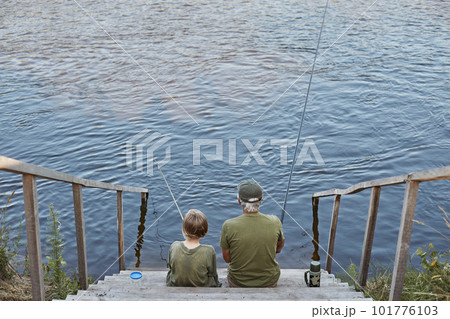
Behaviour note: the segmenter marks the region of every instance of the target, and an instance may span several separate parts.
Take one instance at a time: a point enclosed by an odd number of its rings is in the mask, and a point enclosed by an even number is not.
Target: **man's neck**
[[[250,212],[243,209],[243,213],[246,214],[255,214],[259,212],[260,211]]]

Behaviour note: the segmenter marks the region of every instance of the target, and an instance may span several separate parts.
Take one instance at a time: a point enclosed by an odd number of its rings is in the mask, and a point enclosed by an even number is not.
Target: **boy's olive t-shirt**
[[[205,245],[201,244],[195,248],[191,249],[187,248],[182,241],[175,241],[171,246],[169,250],[169,256],[168,265],[170,269],[166,277],[166,286],[173,286],[196,287],[218,287],[222,285],[218,280],[216,265],[216,254],[214,248],[209,245]]]
[[[231,281],[236,284],[243,287],[265,287],[273,285],[278,281],[280,274],[280,269],[276,259],[276,254],[277,242],[284,240],[282,229],[282,225],[279,219],[273,215],[265,215],[259,212],[257,213],[247,213],[228,220],[223,224],[220,243],[221,248],[230,249],[230,253],[231,261],[229,265],[228,274]]]

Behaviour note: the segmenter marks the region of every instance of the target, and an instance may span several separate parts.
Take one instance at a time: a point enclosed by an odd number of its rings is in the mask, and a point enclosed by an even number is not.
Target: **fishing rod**
[[[179,207],[174,196],[168,183],[160,167],[159,162],[155,162],[157,163],[157,166],[165,182],[175,204],[182,220],[184,220],[183,216]]]
[[[283,223],[288,196],[292,175],[296,160],[301,132],[304,120],[310,90],[316,62],[324,23],[329,0],[327,0],[326,5],[324,10],[322,22],[320,30],[315,54],[308,86],[304,107],[297,137],[296,147],[295,149],[294,156],[291,167],[284,201],[280,220],[282,224]]]

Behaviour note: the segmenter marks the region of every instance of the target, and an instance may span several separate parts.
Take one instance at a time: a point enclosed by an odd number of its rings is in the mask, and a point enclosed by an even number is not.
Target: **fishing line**
[[[97,283],[115,263],[123,256],[127,253],[136,242],[135,240],[116,260],[96,279],[95,278],[94,283]],[[141,236],[143,237],[147,231],[151,229],[169,210],[173,205],[172,203],[154,222],[150,225],[148,229],[145,230]],[[179,199],[193,187],[193,185],[200,179],[196,179],[178,198]],[[89,290],[85,290],[79,295],[77,295],[77,301]]]
[[[297,156],[298,149],[300,137],[306,111],[307,104],[313,76],[317,57],[318,52],[323,28],[327,9],[329,0],[327,0],[326,5],[324,10],[322,22],[320,30],[315,54],[308,86],[304,107],[297,137],[297,141],[293,159],[291,167],[284,201],[280,220],[282,224],[283,223],[288,196],[291,180]]]
[[[180,209],[173,194],[169,185],[162,171],[158,162],[157,161],[157,166],[165,182],[170,193],[177,208],[179,213],[182,220],[184,219]]]
[[[350,277],[359,288],[359,289],[363,290],[357,279],[352,276],[339,262],[330,255],[329,255],[327,250],[321,245],[318,244],[318,245],[322,251],[323,250],[333,261],[335,263],[342,269],[344,273]],[[303,226],[295,220],[289,212],[287,212],[288,216],[305,232],[305,234],[314,240],[313,238]],[[263,191],[275,202],[275,204],[281,207],[281,206],[267,191]],[[375,299],[369,294],[371,293],[367,292],[370,298]]]

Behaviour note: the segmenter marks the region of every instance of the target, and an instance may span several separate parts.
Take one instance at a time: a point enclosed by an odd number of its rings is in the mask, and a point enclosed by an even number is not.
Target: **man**
[[[276,254],[281,252],[285,241],[282,230],[282,225],[279,219],[273,215],[265,215],[259,212],[259,208],[263,199],[262,188],[255,180],[246,180],[238,185],[238,201],[243,210],[243,214],[239,216],[225,221],[222,228],[220,244],[222,251],[223,259],[229,264],[228,273],[228,280],[231,287],[275,287],[280,275],[280,269],[276,259]]]

